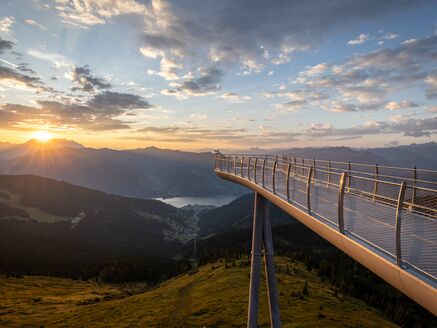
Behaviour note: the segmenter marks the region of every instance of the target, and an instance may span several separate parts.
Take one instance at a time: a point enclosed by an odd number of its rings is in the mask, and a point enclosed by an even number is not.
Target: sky
[[[133,148],[152,146],[185,150],[344,146],[359,147],[380,147],[437,141],[437,1],[404,0],[366,1],[356,0],[270,1],[248,0],[198,1],[122,0],[1,0],[0,5],[0,141],[18,143],[40,135],[71,139],[90,147]]]

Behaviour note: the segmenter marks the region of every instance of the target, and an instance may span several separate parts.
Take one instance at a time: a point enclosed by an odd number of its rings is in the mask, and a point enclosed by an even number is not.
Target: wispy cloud
[[[9,33],[13,24],[15,21],[13,17],[11,16],[9,17],[5,17],[0,19],[0,33]]]
[[[366,42],[369,38],[369,34],[367,34],[361,33],[356,39],[350,40],[347,43],[347,45],[353,46],[362,44]]]
[[[32,26],[42,31],[46,31],[47,29],[47,27],[39,23],[34,20],[28,19],[24,20],[25,24]]]

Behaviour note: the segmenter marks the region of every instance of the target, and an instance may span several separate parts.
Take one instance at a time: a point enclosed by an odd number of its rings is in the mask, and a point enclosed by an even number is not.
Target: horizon
[[[276,1],[267,6],[262,2],[205,2],[201,7],[193,0],[183,5],[175,1],[143,0],[66,2],[59,0],[21,0],[0,3],[0,140],[21,144],[39,133],[51,138],[73,139],[87,147],[123,149],[155,147],[195,151],[220,148],[230,149],[346,146],[356,148],[370,148],[436,141],[437,121],[437,67],[435,59],[437,48],[437,9],[431,1],[340,2],[330,3],[321,0],[311,4]]]
[[[435,144],[437,141],[430,141],[421,143],[398,144],[394,145],[390,144],[379,147],[356,147],[344,145],[333,146],[329,145],[323,146],[294,147],[268,148],[259,147],[239,148],[227,148],[217,149],[213,148],[193,149],[183,149],[159,147],[155,145],[149,145],[144,147],[128,148],[119,148],[107,146],[108,147],[96,147],[88,146],[85,144],[80,143],[73,139],[61,138],[51,138],[46,140],[42,140],[38,138],[32,138],[20,143],[5,142],[0,140],[0,144],[10,144],[7,147],[0,150],[5,150],[12,147],[23,145],[30,143],[36,143],[40,146],[48,145],[54,142],[62,141],[75,143],[85,148],[92,149],[108,149],[120,151],[128,150],[145,149],[153,148],[165,151],[171,151],[190,152],[199,153],[208,152],[213,153],[218,150],[218,151],[226,153],[241,152],[245,152],[255,150],[264,151],[269,153],[289,150],[294,149],[317,149],[340,148],[349,148],[353,150],[379,149],[384,148],[393,148],[407,146],[431,144]]]

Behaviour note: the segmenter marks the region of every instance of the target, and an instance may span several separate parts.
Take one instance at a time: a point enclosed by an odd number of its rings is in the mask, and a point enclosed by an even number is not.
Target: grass
[[[35,207],[31,207],[23,205],[20,200],[20,196],[4,189],[0,189],[0,195],[1,193],[0,201],[12,207],[21,209],[27,212],[31,219],[41,222],[53,223],[63,221],[71,221],[72,218],[54,215],[45,212],[40,209]],[[16,218],[21,219],[27,220],[27,218]]]
[[[218,262],[201,267],[197,272],[176,277],[161,284],[152,290],[144,291],[144,285],[127,286],[102,284],[47,277],[0,278],[0,292],[2,299],[0,310],[0,326],[11,327],[245,327],[248,297],[249,275],[249,265],[247,260],[238,260],[233,263]],[[286,258],[277,258],[277,275],[279,286],[282,327],[397,327],[382,316],[379,312],[357,299],[340,294],[335,295],[331,285],[322,281],[314,274],[307,271],[303,265]],[[259,327],[269,327],[267,301],[265,285],[261,284]],[[305,284],[308,290],[305,294]]]

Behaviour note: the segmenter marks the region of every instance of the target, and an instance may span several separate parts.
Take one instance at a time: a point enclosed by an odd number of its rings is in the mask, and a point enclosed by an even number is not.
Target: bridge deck
[[[351,175],[343,194],[343,213],[344,235],[360,244],[374,254],[387,260],[416,277],[433,289],[436,297],[437,277],[437,221],[434,207],[437,196],[432,189],[406,187],[405,197],[399,209],[398,200],[400,185],[395,179],[378,180],[370,179],[364,176]],[[309,214],[311,218],[339,231],[341,223],[339,223],[339,198],[341,173],[309,166],[277,160],[260,160],[255,158],[241,157],[240,160],[222,155],[216,162],[216,171],[247,180],[291,205]],[[401,223],[397,229],[397,208],[400,213],[398,219]],[[397,250],[397,241],[401,248]],[[424,207],[424,199],[428,202]],[[399,237],[395,237],[399,229]]]

